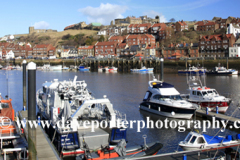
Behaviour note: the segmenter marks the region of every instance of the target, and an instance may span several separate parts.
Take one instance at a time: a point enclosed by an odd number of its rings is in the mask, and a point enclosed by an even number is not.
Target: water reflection
[[[139,111],[139,104],[141,103],[146,91],[148,87],[148,81],[152,79],[152,74],[124,73],[126,74],[120,73],[109,74],[94,72],[76,72],[72,71],[68,72],[50,72],[36,71],[36,89],[39,89],[45,81],[52,81],[53,79],[66,80],[73,79],[76,74],[78,76],[78,80],[85,80],[88,86],[88,87],[96,98],[102,98],[104,94],[109,98],[114,108],[126,114],[128,120],[141,120],[146,121],[146,117],[148,117],[155,122],[158,120],[163,120],[167,117],[158,116],[144,111]],[[129,129],[127,134],[130,146],[143,144],[143,140],[142,135],[147,134],[147,142],[160,141],[165,146],[158,152],[161,153],[171,152],[176,151],[179,141],[183,140],[191,129],[188,129],[184,132],[178,132],[178,128],[172,129],[158,129],[156,128],[152,129],[142,128],[141,132],[137,132],[136,124],[133,129]],[[206,85],[211,88],[215,88],[220,94],[229,93],[233,101],[226,113],[229,116],[236,108],[239,100],[240,78],[233,76],[206,76]],[[13,100],[13,106],[16,111],[22,110],[23,99],[22,94],[22,71],[9,71],[8,84],[6,78],[6,71],[0,70],[0,91],[3,96],[8,94],[7,89],[9,86],[10,96]],[[188,89],[186,76],[180,76],[177,74],[164,74],[164,81],[174,85],[177,90],[181,93],[187,93],[187,89]],[[224,136],[228,134],[235,135],[237,130],[231,130],[227,129],[226,132],[219,134]],[[218,132],[218,129],[211,129],[207,129],[207,134],[212,135]],[[240,118],[240,110],[237,110],[234,116]],[[160,74],[155,74],[156,79],[160,77]]]

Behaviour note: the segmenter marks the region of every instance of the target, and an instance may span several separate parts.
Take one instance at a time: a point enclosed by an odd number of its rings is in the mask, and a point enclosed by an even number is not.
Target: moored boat
[[[154,68],[146,68],[144,65],[142,68],[138,69],[130,69],[131,72],[153,72]]]
[[[234,69],[226,69],[226,67],[216,67],[211,70],[206,72],[208,75],[238,75],[238,71]]]
[[[236,136],[236,140],[233,140],[233,137],[230,135],[225,136],[227,137],[217,136],[210,136],[206,134],[202,134],[194,132],[190,132],[186,137],[185,140],[180,142],[179,145],[182,149],[188,151],[200,149],[206,149],[223,146],[224,145],[238,144],[240,139],[240,134],[237,134]]]
[[[52,82],[47,82],[43,83],[42,87],[43,88],[37,91],[37,105],[39,109],[38,115],[41,116],[41,119],[50,121],[52,122],[49,128],[45,128],[46,133],[47,133],[59,152],[64,155],[81,154],[85,152],[82,148],[82,136],[84,133],[85,140],[88,144],[90,150],[98,150],[102,146],[106,146],[110,145],[110,148],[115,145],[122,139],[126,139],[126,129],[122,128],[122,129],[115,128],[109,129],[110,133],[100,128],[96,127],[93,133],[91,126],[94,126],[98,124],[102,121],[107,121],[108,125],[118,120],[122,121],[125,116],[119,112],[113,109],[113,106],[109,100],[105,97],[101,99],[95,99],[91,94],[87,87],[86,81],[78,81],[76,76],[73,81],[59,81],[56,79]],[[60,127],[56,125],[63,119],[67,120],[74,125],[69,126],[67,123],[63,123],[63,126]],[[85,121],[91,122],[87,127],[83,125]],[[91,124],[93,120],[94,124]]]
[[[147,91],[144,97],[143,101],[140,105],[140,109],[143,110],[156,114],[168,117],[186,119],[190,119],[194,113],[197,108],[198,108],[197,105],[193,104],[182,99],[179,92],[174,88],[174,86],[165,82],[160,81],[154,78],[153,80],[148,82],[149,86]]]
[[[89,71],[90,67],[80,66],[79,65],[78,70],[81,71],[85,72]]]
[[[181,74],[201,74],[206,73],[207,70],[204,68],[198,68],[194,66],[189,67],[188,69],[182,70],[178,70],[178,73]]]
[[[218,106],[218,111],[224,113],[226,112],[231,102],[231,99],[221,95],[215,90],[217,89],[209,88],[207,87],[202,85],[201,81],[199,76],[190,76],[188,80],[189,89],[188,87],[189,94],[185,95],[184,95],[189,102],[198,104],[199,105],[203,108],[205,109],[207,106],[209,109],[209,111],[216,111],[216,107]]]

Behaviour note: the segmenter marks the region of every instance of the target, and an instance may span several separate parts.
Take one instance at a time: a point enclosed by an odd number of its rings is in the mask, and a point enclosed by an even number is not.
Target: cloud
[[[33,26],[34,26],[35,29],[47,29],[49,27],[49,23],[48,23],[44,21],[39,21],[41,22],[35,22]]]
[[[87,16],[88,21],[91,22],[99,22],[103,24],[110,24],[111,20],[113,20],[117,18],[121,18],[125,17],[121,14],[125,13],[128,8],[127,6],[124,6],[107,3],[105,4],[101,3],[99,7],[93,8],[95,7],[88,6],[84,8],[79,9],[78,11],[82,13],[83,15]]]
[[[144,12],[143,11],[143,15],[147,15],[149,17],[154,18],[156,18],[154,17],[158,15],[160,19],[160,22],[167,22],[167,21],[164,15],[162,15],[162,13],[157,12],[153,10],[148,11]]]

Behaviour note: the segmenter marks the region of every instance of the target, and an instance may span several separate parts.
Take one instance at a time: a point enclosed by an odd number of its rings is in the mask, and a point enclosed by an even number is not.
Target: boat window
[[[197,96],[202,96],[201,92],[197,92]]]
[[[196,95],[196,91],[193,91],[192,94],[195,95]]]
[[[192,135],[190,133],[185,139],[185,140],[187,143],[190,139]]]
[[[162,100],[168,99],[177,100],[182,100],[182,97],[179,95],[168,95],[170,96],[158,95],[160,96],[159,99]]]
[[[9,108],[9,104],[7,103],[0,103],[2,108]]]
[[[190,143],[194,143],[196,139],[196,136],[193,136],[190,142]]]
[[[212,91],[216,94],[218,94],[216,90],[214,90]]]
[[[47,88],[43,87],[43,92],[46,93],[46,89]]]
[[[204,91],[202,92],[203,96],[206,95],[208,94],[206,93],[208,92]]]
[[[198,143],[205,143],[205,139],[204,141],[203,137],[198,137],[197,142]]]
[[[155,99],[159,100],[160,99],[160,95],[155,95],[154,94],[153,99]]]
[[[206,91],[210,94],[212,94],[214,92],[211,90]]]

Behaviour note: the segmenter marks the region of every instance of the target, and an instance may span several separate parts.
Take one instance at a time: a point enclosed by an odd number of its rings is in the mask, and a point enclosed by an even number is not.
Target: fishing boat
[[[202,109],[206,109],[207,106],[209,110],[210,111],[216,111],[217,105],[218,107],[218,111],[224,113],[226,112],[231,102],[231,99],[221,95],[215,90],[217,89],[209,88],[207,87],[202,85],[201,81],[199,76],[189,76],[188,81],[188,83],[187,81],[189,87],[188,90],[189,94],[183,95],[181,96],[184,97],[185,97],[185,99],[192,103],[195,103],[201,106]]]
[[[49,128],[45,128],[46,133],[48,134],[53,143],[56,147],[60,154],[66,155],[77,154],[81,154],[85,152],[82,148],[82,136],[84,133],[85,140],[88,144],[90,150],[99,150],[103,146],[110,146],[111,150],[122,138],[126,140],[126,129],[122,128],[114,128],[116,127],[109,128],[109,125],[113,125],[118,121],[126,120],[126,116],[118,111],[113,109],[113,106],[110,101],[106,96],[100,99],[95,99],[90,91],[87,87],[86,81],[77,81],[77,76],[75,76],[74,80],[64,81],[59,81],[56,79],[52,82],[47,82],[43,83],[42,88],[37,91],[37,104],[39,111],[38,115],[44,120],[49,120],[52,122]],[[102,122],[102,121],[106,121],[108,125],[106,130],[96,127],[92,132],[92,126],[98,126],[96,125]],[[84,126],[84,121],[91,122],[90,124],[88,123]],[[59,123],[63,124],[61,126],[55,125]],[[71,124],[69,127],[69,123]]]
[[[79,65],[78,70],[81,71],[85,72],[89,71],[90,67],[80,66]]]
[[[226,67],[221,66],[223,67],[218,66],[220,67],[216,67],[211,70],[207,72],[205,72],[209,75],[238,75],[238,71],[234,69],[226,69]]]
[[[85,154],[80,155],[79,158],[81,160],[93,160],[112,159],[126,159],[130,158],[130,159],[138,157],[148,156],[151,155],[155,155],[163,146],[159,141],[152,143],[146,145],[146,144],[138,146],[129,147],[127,146],[126,148],[126,142],[123,140],[121,140],[118,144],[113,150],[109,150],[109,148],[104,148],[98,151],[99,152],[95,152],[89,153],[91,152],[85,152]],[[85,144],[86,151],[87,150],[87,144]]]
[[[144,97],[143,101],[140,105],[140,109],[143,110],[156,114],[168,117],[186,119],[190,119],[194,113],[198,106],[187,101],[182,99],[179,92],[175,89],[173,85],[158,80],[153,77],[153,80],[149,81],[148,84],[148,89]]]
[[[205,68],[201,68],[193,66],[191,66],[187,69],[183,70],[178,70],[178,73],[181,74],[198,74],[196,73],[201,74],[206,73],[207,70]]]
[[[144,66],[140,69],[130,69],[131,72],[153,72],[154,68],[147,68]]]
[[[183,150],[188,151],[200,149],[206,149],[220,147],[225,145],[238,144],[240,139],[240,134],[237,134],[236,136],[236,140],[233,140],[233,139],[232,135],[227,135],[226,137],[218,136],[210,136],[206,134],[202,134],[194,132],[190,132],[183,141],[180,142],[179,145]]]

